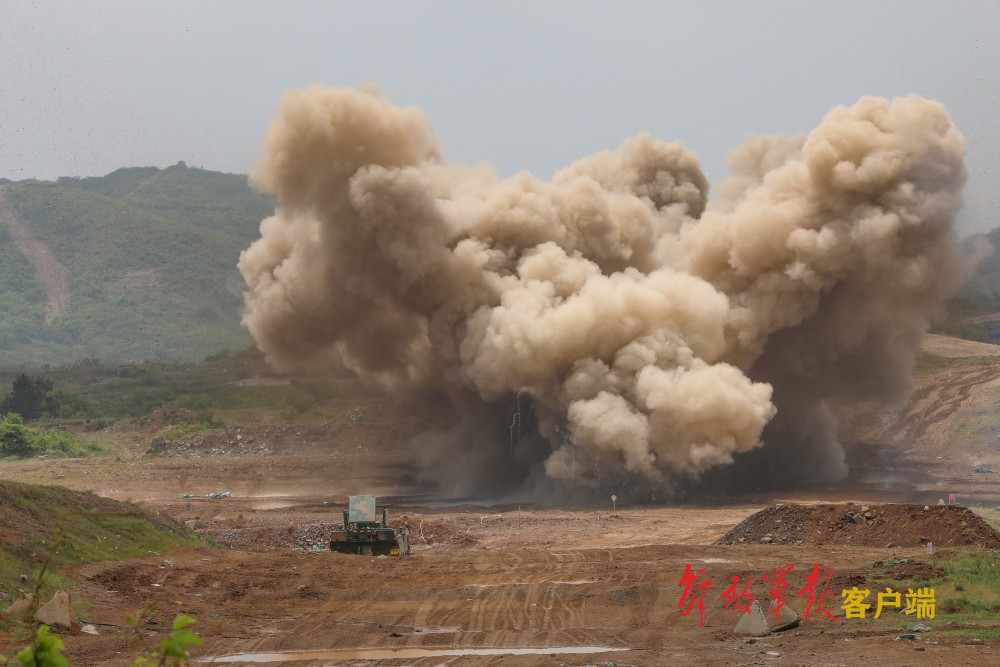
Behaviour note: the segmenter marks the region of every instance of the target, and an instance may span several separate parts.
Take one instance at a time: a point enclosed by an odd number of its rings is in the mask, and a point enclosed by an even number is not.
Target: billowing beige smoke
[[[912,363],[928,324],[964,278],[952,228],[964,179],[963,140],[940,104],[914,96],[889,101],[872,97],[834,110],[808,136],[753,138],[730,156],[731,178],[712,202],[697,158],[677,143],[663,143],[641,133],[618,150],[581,159],[546,183],[525,172],[501,181],[490,167],[460,168],[442,161],[430,124],[418,109],[394,107],[378,93],[316,87],[285,96],[252,177],[257,186],[278,196],[279,209],[261,225],[262,237],[244,252],[239,265],[248,286],[244,322],[271,363],[284,370],[339,359],[359,374],[390,387],[427,387],[442,390],[461,404],[523,405],[532,409],[533,429],[479,425],[479,432],[462,426],[427,447],[460,468],[463,481],[511,475],[510,482],[585,487],[667,489],[762,445],[768,469],[788,470],[790,461],[804,479],[836,479],[847,471],[825,399],[898,398],[907,390]]]

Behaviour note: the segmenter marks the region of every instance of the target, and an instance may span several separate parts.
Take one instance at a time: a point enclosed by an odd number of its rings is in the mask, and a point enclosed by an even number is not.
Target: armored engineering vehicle
[[[330,550],[342,553],[376,555],[410,555],[409,528],[406,524],[400,529],[393,529],[388,522],[388,509],[383,507],[379,522],[375,496],[369,495],[349,496],[348,509],[343,512],[343,522],[332,531],[330,539]]]

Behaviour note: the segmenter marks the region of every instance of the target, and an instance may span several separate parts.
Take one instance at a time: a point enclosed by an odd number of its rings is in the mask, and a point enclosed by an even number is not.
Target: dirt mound
[[[331,532],[335,524],[310,523],[306,524],[283,526],[257,526],[199,530],[202,534],[221,544],[232,547],[252,548],[269,547],[276,548],[305,549],[324,548],[328,546]]]
[[[876,561],[873,565],[877,567],[885,567],[884,576],[897,581],[912,580],[929,580],[946,576],[946,571],[941,568],[935,567],[928,563],[903,559],[896,561]]]
[[[193,457],[232,455],[271,455],[289,453],[320,453],[329,448],[332,427],[321,425],[267,425],[263,426],[232,426],[221,429],[208,430],[172,441],[154,437],[147,454],[162,456]]]
[[[753,514],[724,535],[715,544],[757,543],[826,545],[830,544],[880,547],[897,546],[918,546],[929,541],[938,546],[979,546],[987,548],[1000,548],[1000,534],[969,509],[961,506],[928,506],[901,504],[858,505],[849,503],[809,505],[780,504]]]
[[[140,420],[140,424],[143,430],[155,432],[167,428],[198,421],[198,415],[192,410],[180,407],[165,407],[156,409]]]
[[[236,425],[204,431],[177,439],[153,438],[147,454],[172,457],[190,457],[260,455],[295,455],[328,454],[335,451],[354,454],[367,454],[370,449],[384,453],[393,451],[404,452],[415,435],[431,429],[439,430],[451,424],[450,409],[446,404],[429,399],[422,401],[414,399],[408,402],[386,401],[375,402],[346,411],[329,424],[292,424]]]

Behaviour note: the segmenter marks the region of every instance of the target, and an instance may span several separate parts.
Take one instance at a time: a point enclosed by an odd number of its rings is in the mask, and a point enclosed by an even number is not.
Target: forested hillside
[[[272,199],[250,190],[245,176],[195,169],[180,163],[168,168],[124,168],[100,178],[62,178],[55,182],[29,181],[0,183],[0,195],[6,199],[0,226],[0,365],[70,362],[85,358],[113,361],[148,360],[173,361],[198,359],[223,349],[243,349],[251,341],[239,324],[242,283],[236,267],[239,254],[258,234],[259,222],[275,208]]]
[[[981,244],[984,239],[995,250],[979,263],[972,277],[965,285],[959,295],[949,301],[948,306],[949,316],[948,321],[935,327],[934,332],[972,340],[996,343],[1000,342],[1000,227],[982,236],[970,238],[966,242],[971,247],[972,243]]]
[[[252,341],[239,323],[243,283],[235,266],[240,252],[258,236],[259,222],[274,210],[274,200],[250,189],[245,175],[219,173],[178,164],[165,169],[153,167],[122,168],[104,177],[12,182],[0,180],[0,366],[8,368],[94,359],[107,362],[197,360],[226,349],[244,349]],[[950,319],[934,331],[988,342],[991,322],[1000,322],[1000,253],[984,260],[961,294],[949,303]],[[985,237],[994,247],[1000,248],[999,228]]]

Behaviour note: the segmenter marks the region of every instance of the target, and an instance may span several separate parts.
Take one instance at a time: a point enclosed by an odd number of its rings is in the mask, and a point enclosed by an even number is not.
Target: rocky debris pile
[[[932,542],[937,547],[958,546],[974,546],[995,549],[1000,548],[1000,534],[970,509],[960,506],[928,506],[905,504],[882,504],[860,505],[852,503],[809,505],[779,504],[753,514],[721,537],[715,544],[740,544],[825,545],[829,544],[886,547],[895,546],[910,547]]]
[[[330,534],[333,527],[331,524],[319,524],[315,523],[311,524],[298,525],[296,535],[291,548],[309,549],[319,547],[327,547],[329,544]]]
[[[17,600],[3,612],[9,618],[24,621],[32,617],[39,622],[54,627],[68,629],[79,626],[79,624],[73,612],[70,594],[63,590],[58,590],[49,601],[39,607],[35,602],[34,596],[30,593]]]
[[[269,526],[237,527],[219,529],[213,528],[199,530],[200,533],[221,544],[232,547],[269,547],[283,549],[308,549],[327,548],[334,524],[326,523],[310,523],[290,526]]]
[[[942,568],[936,567],[928,563],[903,558],[889,561],[877,561],[872,564],[876,567],[886,568],[884,574],[888,578],[899,581],[912,580],[921,580],[925,581],[946,576],[946,572]]]
[[[107,427],[104,431],[127,431],[140,430],[153,433],[185,424],[194,423],[198,421],[197,413],[189,409],[176,406],[165,406],[154,410],[144,417],[127,417]]]
[[[233,426],[205,431],[175,440],[168,440],[161,437],[153,438],[147,451],[148,455],[171,457],[197,457],[243,455],[269,455],[293,453],[323,452],[330,440],[330,428],[322,425],[267,425],[263,426]]]
[[[212,521],[195,521],[193,526],[199,534],[226,546],[243,549],[312,549],[328,547],[331,531],[339,524],[321,522],[290,525],[233,525],[220,518]],[[436,546],[469,547],[477,545],[480,541],[466,529],[452,525],[445,521],[420,519],[410,516],[410,543],[415,548],[428,548]],[[401,520],[390,521],[390,526],[400,530],[403,524]]]

